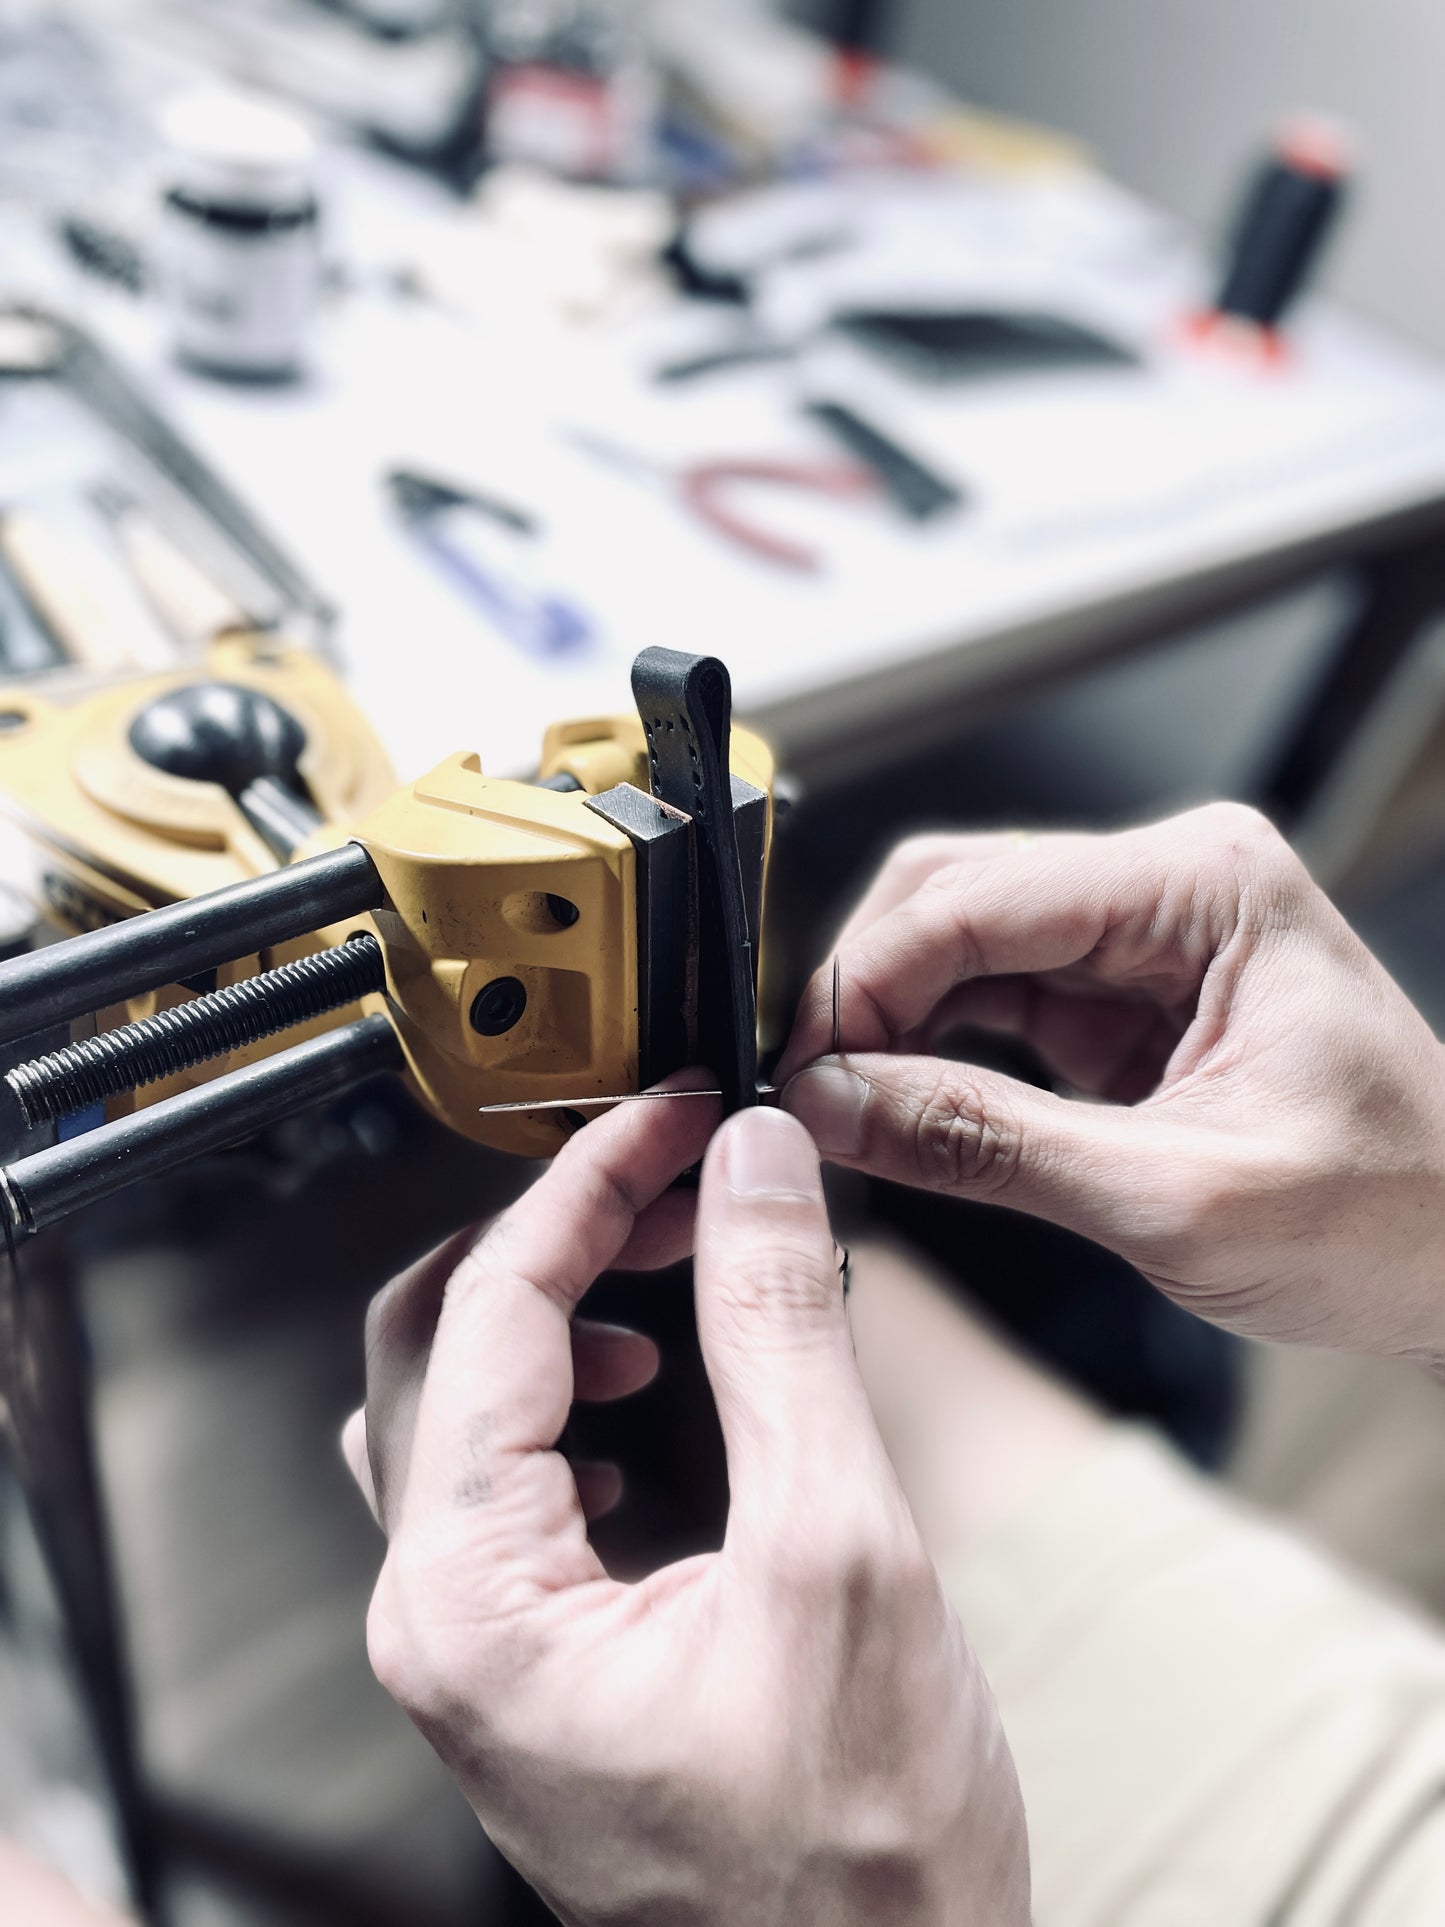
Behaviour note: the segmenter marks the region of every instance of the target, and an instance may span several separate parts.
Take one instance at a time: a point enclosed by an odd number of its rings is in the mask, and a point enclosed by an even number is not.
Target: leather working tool
[[[732,492],[739,486],[779,487],[846,500],[877,494],[876,476],[864,465],[768,457],[719,457],[672,465],[586,430],[567,430],[566,439],[599,462],[669,492],[704,527],[753,558],[806,574],[820,570],[823,559],[813,550],[761,524],[735,506]]]
[[[0,1197],[15,1235],[30,1234],[126,1184],[224,1146],[381,1072],[399,1073],[427,1110],[466,1137],[531,1157],[551,1156],[598,1100],[631,1095],[690,1062],[712,1068],[727,1111],[757,1101],[757,951],[772,817],[772,757],[759,737],[732,725],[730,680],[721,662],[653,648],[633,666],[637,714],[553,725],[535,783],[486,777],[475,754],[456,753],[417,782],[398,787],[375,735],[322,661],[268,637],[228,635],[212,645],[206,668],[130,680],[67,703],[7,694],[0,729],[0,803],[38,849],[44,898],[67,939],[0,965],[0,1045],[9,1046],[6,1082],[31,1130],[104,1103],[106,1121],[56,1144],[33,1135],[0,1171]],[[68,1022],[72,1043],[26,1062],[23,1039]]]

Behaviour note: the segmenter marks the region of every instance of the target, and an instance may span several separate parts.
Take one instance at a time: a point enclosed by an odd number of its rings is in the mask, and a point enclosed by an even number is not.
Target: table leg
[[[140,1772],[131,1685],[95,1452],[89,1358],[72,1266],[60,1236],[41,1236],[25,1247],[16,1266],[0,1246],[0,1408],[37,1540],[47,1566],[70,1641],[78,1682],[115,1812],[136,1901],[150,1920],[158,1919],[157,1854],[152,1814]]]
[[[1263,786],[1261,806],[1287,831],[1306,811],[1373,704],[1429,624],[1445,610],[1445,544],[1436,536],[1386,551],[1363,566],[1364,594],[1360,609],[1339,644],[1298,721],[1294,725]]]

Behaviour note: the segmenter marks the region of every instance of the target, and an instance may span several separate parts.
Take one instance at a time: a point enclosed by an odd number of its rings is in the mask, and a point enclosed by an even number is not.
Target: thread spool
[[[1213,308],[1187,322],[1187,332],[1192,340],[1256,361],[1277,362],[1287,354],[1282,325],[1313,274],[1343,206],[1353,167],[1351,144],[1341,130],[1319,119],[1298,119],[1282,129],[1270,156],[1254,175],[1236,215],[1226,266]]]

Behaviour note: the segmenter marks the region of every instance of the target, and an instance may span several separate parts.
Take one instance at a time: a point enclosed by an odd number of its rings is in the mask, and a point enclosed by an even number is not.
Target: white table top
[[[153,317],[118,297],[88,295],[84,313],[344,610],[339,646],[353,686],[409,775],[456,748],[476,749],[497,774],[527,770],[549,720],[627,708],[630,658],[650,643],[716,653],[731,665],[738,713],[760,720],[794,760],[826,759],[884,708],[923,713],[1002,673],[1001,639],[1206,572],[1227,570],[1445,498],[1445,373],[1318,306],[1306,307],[1289,364],[1273,374],[1233,369],[1186,346],[1177,323],[1209,285],[1205,269],[1164,223],[1102,181],[1074,176],[1022,184],[875,180],[846,206],[855,245],[825,260],[769,276],[762,312],[786,332],[854,293],[988,301],[1069,311],[1138,345],[1145,366],[937,387],[909,383],[841,344],[812,347],[795,366],[754,368],[671,389],[646,379],[658,359],[733,319],[668,309],[594,335],[565,334],[496,293],[495,312],[474,325],[388,295],[350,296],[328,312],[310,378],[286,388],[233,387],[182,371],[169,360]],[[574,424],[677,460],[723,454],[818,457],[831,449],[795,407],[802,392],[854,400],[970,491],[964,511],[919,529],[880,502],[823,502],[759,489],[747,512],[816,546],[826,563],[816,576],[795,576],[733,550],[661,492],[595,463],[556,432]],[[389,513],[378,477],[399,463],[491,488],[544,512],[546,567],[601,620],[600,644],[563,661],[533,660],[495,632]],[[437,189],[381,162],[349,156],[332,170],[332,232],[352,265],[391,266],[462,217]]]

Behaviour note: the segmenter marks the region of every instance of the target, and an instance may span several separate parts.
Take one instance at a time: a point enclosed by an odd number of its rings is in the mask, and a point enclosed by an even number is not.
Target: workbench
[[[328,158],[330,252],[342,256],[353,292],[330,302],[310,376],[284,387],[230,386],[176,367],[145,309],[87,286],[84,314],[340,603],[339,655],[407,774],[465,742],[497,773],[526,772],[548,721],[626,706],[626,663],[653,642],[718,653],[732,666],[738,709],[774,737],[788,766],[817,783],[949,735],[1107,659],[1146,649],[1343,565],[1362,572],[1358,613],[1263,794],[1283,816],[1297,813],[1445,591],[1445,370],[1313,300],[1306,302],[1281,364],[1252,368],[1200,350],[1182,325],[1207,297],[1215,270],[1186,235],[1099,176],[1085,172],[972,181],[888,177],[816,191],[820,223],[842,193],[851,244],[767,280],[763,314],[787,329],[855,293],[962,287],[980,301],[1061,310],[1135,348],[1141,364],[928,387],[825,339],[790,363],[737,369],[683,386],[659,386],[649,372],[671,354],[736,328],[733,316],[678,302],[605,330],[541,329],[497,287],[494,307],[465,321],[387,286],[402,265],[469,220],[447,191],[377,157],[339,150]],[[819,392],[854,400],[968,491],[962,510],[919,527],[881,503],[825,502],[756,489],[746,508],[819,549],[818,574],[792,574],[730,548],[669,499],[568,445],[560,431],[582,426],[666,460],[722,454],[825,457],[829,447],[797,402]],[[563,659],[535,660],[498,636],[396,523],[378,478],[398,462],[491,488],[543,513],[560,572],[602,623],[602,643]]]

